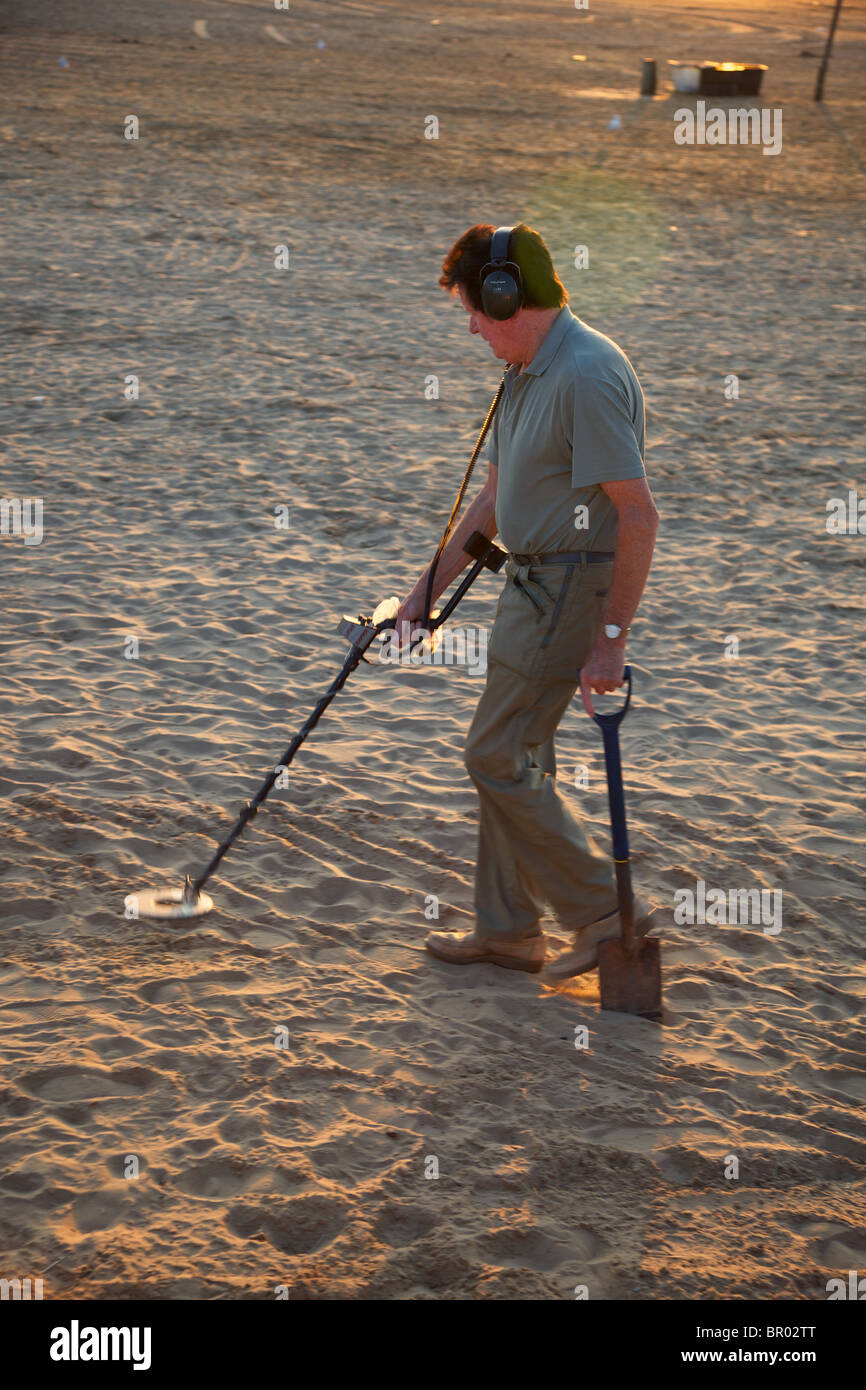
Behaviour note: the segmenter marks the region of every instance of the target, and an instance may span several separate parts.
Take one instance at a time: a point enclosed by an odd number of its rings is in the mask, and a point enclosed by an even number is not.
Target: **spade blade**
[[[622,940],[617,939],[602,943],[598,950],[601,1003],[602,1009],[631,1014],[659,1021],[662,1016],[662,999],[660,942],[657,938],[646,937],[636,942],[631,950],[627,949]]]

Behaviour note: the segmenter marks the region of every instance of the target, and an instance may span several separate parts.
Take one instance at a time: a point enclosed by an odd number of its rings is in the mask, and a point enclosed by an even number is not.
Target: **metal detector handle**
[[[446,622],[471,586],[485,568],[495,573],[501,569],[507,558],[507,552],[481,532],[475,530],[465,543],[463,550],[476,561],[469,569],[452,595],[435,617],[430,617],[423,632],[432,633]],[[345,616],[339,627],[340,633],[363,652],[371,645],[376,635],[396,627],[396,619],[389,618],[372,627],[366,619],[356,622]]]

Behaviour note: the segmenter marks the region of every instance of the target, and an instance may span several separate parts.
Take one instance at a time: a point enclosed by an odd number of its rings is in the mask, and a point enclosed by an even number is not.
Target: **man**
[[[473,531],[500,538],[509,552],[505,581],[488,646],[488,679],[468,734],[464,761],[479,794],[480,814],[475,891],[476,926],[472,932],[431,932],[425,944],[435,956],[460,965],[483,961],[514,969],[538,972],[545,963],[546,943],[539,923],[548,902],[574,945],[547,968],[550,978],[566,978],[596,967],[598,942],[620,935],[620,924],[611,865],[555,791],[554,734],[580,682],[586,712],[593,713],[591,693],[611,692],[622,686],[626,641],[650,569],[658,518],[644,472],[644,399],[633,369],[617,345],[573,315],[547,248],[539,234],[521,223],[506,238],[518,305],[504,318],[486,314],[484,304],[502,313],[486,287],[494,227],[481,223],[467,230],[447,254],[439,284],[460,298],[471,334],[478,334],[507,366],[504,392],[488,436],[489,477],[441,554],[432,595],[440,595],[471,559],[461,548]],[[427,570],[401,605],[396,623],[423,620]],[[644,935],[652,922],[645,905],[635,903],[636,933]]]

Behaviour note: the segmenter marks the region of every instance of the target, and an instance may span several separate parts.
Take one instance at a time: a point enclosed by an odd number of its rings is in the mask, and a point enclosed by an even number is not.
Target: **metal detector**
[[[377,637],[395,628],[394,600],[386,600],[368,617],[343,616],[337,630],[350,644],[350,650],[339,672],[255,795],[243,808],[236,821],[203,870],[194,878],[188,873],[183,888],[165,886],[127,895],[125,902],[127,915],[132,918],[186,919],[202,916],[213,908],[213,900],[202,891],[228,851],[260,809],[282,771],[288,767],[330,703],[362,660]],[[472,454],[454,507],[428,572],[421,638],[409,647],[412,651],[448,619],[473,583],[485,568],[497,573],[505,561],[507,553],[479,531],[473,532],[463,548],[475,561],[443,608],[432,615],[430,611],[435,570],[455,523],[471,473],[503,392],[503,377]]]

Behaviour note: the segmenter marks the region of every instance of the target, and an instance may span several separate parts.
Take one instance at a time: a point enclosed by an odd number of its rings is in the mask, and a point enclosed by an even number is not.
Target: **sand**
[[[4,535],[0,707],[2,1145],[0,1231],[5,1277],[43,1277],[46,1298],[270,1299],[281,1284],[297,1299],[573,1299],[825,1299],[827,1279],[866,1268],[862,761],[863,536],[827,534],[826,502],[864,484],[862,216],[864,205],[863,13],[843,13],[823,110],[811,98],[827,5],[544,5],[293,2],[288,15],[254,3],[21,3],[2,17],[3,497],[45,499],[42,544]],[[636,883],[664,912],[665,1026],[600,1011],[596,973],[558,988],[489,966],[457,970],[427,956],[425,902],[438,896],[440,926],[471,925],[476,804],[460,751],[483,678],[463,670],[360,667],[211,887],[218,910],[191,924],[125,920],[124,896],[199,869],[341,664],[336,618],[407,590],[435,545],[501,370],[436,283],[444,251],[473,222],[526,219],[548,239],[579,314],[627,350],[647,392],[649,476],[662,517],[656,561],[629,647],[636,692],[623,740]],[[764,103],[784,110],[784,149],[676,147],[667,58],[768,62]],[[560,784],[608,844],[601,738],[577,707],[559,734]],[[783,927],[674,920],[675,893],[697,884],[783,893]],[[462,623],[489,624],[500,580],[486,576],[460,610]],[[637,99],[640,60],[659,60],[659,96]],[[589,246],[589,269],[571,267],[577,244]]]

